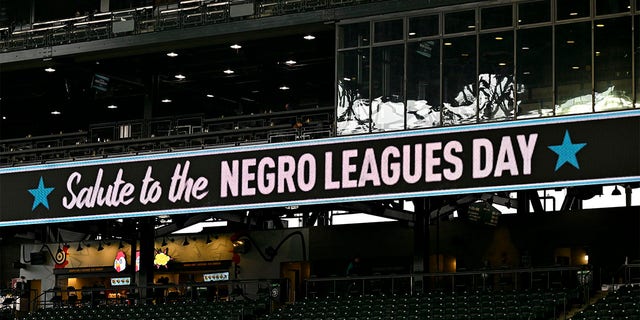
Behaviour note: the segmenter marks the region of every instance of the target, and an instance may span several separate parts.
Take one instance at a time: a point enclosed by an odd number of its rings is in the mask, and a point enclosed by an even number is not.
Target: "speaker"
[[[44,253],[42,252],[31,252],[30,255],[30,260],[31,265],[42,265],[46,263],[46,257]]]

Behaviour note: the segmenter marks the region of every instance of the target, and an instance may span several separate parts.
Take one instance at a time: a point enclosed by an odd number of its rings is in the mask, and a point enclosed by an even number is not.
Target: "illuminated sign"
[[[168,268],[168,264],[172,259],[172,257],[168,255],[168,248],[163,249],[165,250],[160,249],[156,249],[155,251],[154,260],[154,266],[159,269],[160,267]]]
[[[548,188],[600,184],[616,184],[640,181],[640,110],[626,111],[448,127],[248,146],[94,160],[0,169],[0,225],[47,223],[93,219],[108,219],[169,214],[197,213],[344,202]]]
[[[214,273],[204,274],[203,276],[204,282],[208,282],[225,281],[229,280],[229,272],[220,272],[218,273]]]
[[[126,286],[131,284],[131,278],[129,277],[121,277],[117,278],[111,278],[110,281],[112,286]]]
[[[118,272],[124,271],[126,268],[126,257],[125,253],[121,250],[117,252],[116,257],[114,261],[114,269]]]

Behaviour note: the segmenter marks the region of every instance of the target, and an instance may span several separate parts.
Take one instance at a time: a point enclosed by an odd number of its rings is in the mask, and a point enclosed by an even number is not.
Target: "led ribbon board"
[[[640,109],[608,113],[502,122],[291,142],[93,160],[0,169],[0,226],[94,219],[107,219],[165,214],[177,214],[385,199],[389,199],[600,184],[613,184],[640,181]]]

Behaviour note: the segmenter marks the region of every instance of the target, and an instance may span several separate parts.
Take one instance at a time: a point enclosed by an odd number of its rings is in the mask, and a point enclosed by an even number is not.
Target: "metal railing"
[[[231,22],[246,19],[255,19],[273,16],[279,16],[294,13],[307,12],[382,1],[387,0],[267,0],[245,1],[221,1],[197,0],[193,1],[183,1],[179,4],[159,6],[148,6],[110,12],[103,12],[56,20],[16,26],[4,27],[0,28],[0,50],[5,52],[52,46],[110,38],[176,29]]]
[[[214,148],[252,144],[324,138],[333,136],[333,107],[323,107],[280,112],[215,118],[205,118],[201,116],[187,115],[176,117],[94,124],[86,131],[20,138],[0,140],[0,166],[30,165],[97,158],[119,155],[133,155],[154,152],[168,152],[193,149]],[[301,128],[293,125],[298,122],[302,123]]]

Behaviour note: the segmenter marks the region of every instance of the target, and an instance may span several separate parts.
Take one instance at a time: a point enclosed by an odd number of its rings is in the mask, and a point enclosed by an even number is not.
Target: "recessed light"
[[[223,71],[225,74],[232,74],[236,71],[234,71],[230,69],[227,69]]]
[[[529,75],[532,73],[529,71],[525,71],[524,70],[523,75]]]
[[[59,115],[62,113],[60,111],[56,110],[55,110],[50,113],[53,115]]]
[[[351,81],[351,78],[347,77],[344,77],[343,80],[346,81]]]
[[[281,90],[289,90],[290,88],[288,86],[284,85],[278,88]]]
[[[475,25],[468,25],[467,28],[470,29],[475,29]]]
[[[56,71],[57,70],[51,67],[47,67],[49,68],[45,68],[44,71],[51,73]]]
[[[452,46],[452,43],[450,42],[444,42],[444,45],[447,46]]]
[[[605,26],[605,25],[601,23],[597,23],[599,24],[596,24],[596,28],[597,27],[601,28]]]
[[[242,48],[242,46],[238,44],[234,44],[229,47],[232,49],[233,49],[237,50]]]
[[[252,90],[251,93],[256,94],[260,92],[259,90]]]
[[[161,102],[164,103],[171,103],[172,101],[171,99],[165,98],[166,99],[162,99]]]
[[[285,61],[285,64],[289,66],[295,65],[297,62],[294,60],[290,60],[292,59]]]
[[[166,54],[168,57],[173,57],[171,58],[176,57],[178,56],[178,54],[174,52],[170,52]]]
[[[310,34],[309,35],[305,35],[304,38],[306,40],[314,40],[316,37]]]
[[[107,108],[110,109],[117,109],[118,107],[117,105],[111,104],[112,105],[108,105]]]
[[[573,40],[567,40],[566,43],[569,44],[575,44],[575,41]]]
[[[416,34],[416,32],[409,32],[408,35],[411,36],[415,36]]]
[[[462,53],[461,56],[464,57],[468,57],[469,55],[469,53]]]
[[[572,16],[576,16],[579,14],[576,12],[570,12],[569,15]]]
[[[522,50],[529,50],[530,48],[526,46],[522,47]]]
[[[506,63],[505,62],[501,62],[497,64],[500,66],[506,66]]]
[[[578,66],[572,66],[573,71],[574,70],[577,70],[581,68]]]
[[[6,116],[2,116],[2,120],[6,120],[8,118]]]
[[[208,98],[212,98],[215,96],[212,94],[206,94],[206,97]]]
[[[498,36],[497,35],[494,39],[499,41],[505,39],[502,37]]]
[[[182,80],[186,79],[186,76],[185,76],[181,74],[176,74],[174,77],[179,80]]]
[[[600,56],[601,54],[601,52],[600,51],[596,51],[595,54],[596,56]]]

